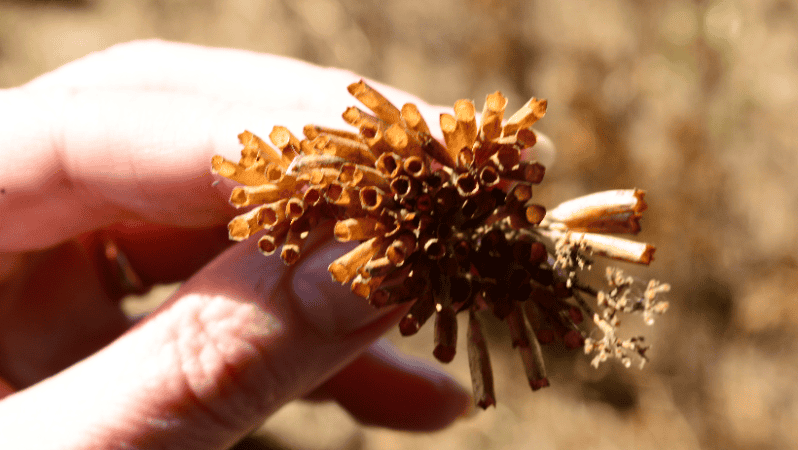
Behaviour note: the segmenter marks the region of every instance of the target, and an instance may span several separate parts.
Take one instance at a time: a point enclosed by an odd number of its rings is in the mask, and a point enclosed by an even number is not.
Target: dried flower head
[[[242,240],[264,230],[257,244],[266,256],[281,248],[281,257],[287,265],[297,261],[310,230],[321,221],[335,220],[334,237],[340,241],[359,241],[359,245],[330,264],[329,271],[336,282],[350,283],[352,291],[378,307],[407,302],[414,302],[398,326],[402,335],[413,335],[434,315],[434,356],[444,363],[454,359],[457,336],[457,312],[468,311],[468,354],[476,403],[484,408],[495,403],[492,373],[481,321],[485,310],[506,322],[533,391],[549,385],[540,347],[559,339],[567,347],[597,352],[594,365],[613,355],[629,366],[632,354],[646,361],[642,337],[620,340],[617,335],[619,313],[643,313],[647,324],[668,306],[657,297],[669,287],[652,281],[644,289],[617,270],[608,272],[610,292],[598,291],[579,282],[579,273],[590,268],[592,254],[646,265],[652,260],[654,247],[606,234],[638,233],[640,215],[646,207],[643,190],[605,191],[568,201],[549,211],[532,200],[532,186],[541,183],[546,169],[538,162],[522,160],[521,151],[536,144],[536,135],[531,126],[546,113],[546,101],[533,98],[504,122],[506,99],[498,92],[488,95],[478,124],[472,101],[458,100],[453,113],[439,116],[445,144],[435,139],[415,105],[407,103],[400,110],[362,80],[347,89],[374,114],[350,106],[342,116],[357,132],[307,125],[301,140],[284,127],[275,127],[269,137],[276,150],[248,131],[238,136],[244,147],[238,164],[215,155],[211,164],[214,172],[244,185],[234,189],[230,201],[238,207],[256,206],[229,222],[230,239]],[[583,320],[584,313],[592,317],[601,338],[588,337]],[[586,296],[595,298],[597,311],[587,303]]]

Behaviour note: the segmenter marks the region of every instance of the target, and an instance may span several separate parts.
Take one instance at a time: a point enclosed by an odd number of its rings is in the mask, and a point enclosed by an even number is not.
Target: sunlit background
[[[100,0],[44,1],[0,0],[0,87],[13,87],[88,53],[133,39],[158,38],[288,55],[323,65],[342,67],[399,87],[433,102],[450,105],[459,98],[473,98],[479,107],[486,94],[500,89],[509,99],[512,112],[532,95],[549,99],[549,112],[538,125],[558,146],[557,160],[534,195],[546,206],[597,190],[638,187],[646,189],[649,206],[639,238],[657,245],[656,259],[648,271],[629,267],[636,275],[667,280],[673,285],[670,311],[646,332],[653,345],[650,364],[643,371],[609,362],[596,371],[584,355],[555,346],[545,349],[552,388],[530,393],[518,357],[509,350],[509,337],[497,328],[491,339],[499,405],[437,433],[417,435],[359,426],[334,404],[290,404],[238,448],[325,449],[546,449],[798,448],[798,209],[798,2],[773,0],[666,1],[604,0],[417,0],[390,2],[374,0]],[[390,337],[409,352],[431,359],[431,326],[409,340]],[[466,386],[470,384],[464,346],[449,368]]]

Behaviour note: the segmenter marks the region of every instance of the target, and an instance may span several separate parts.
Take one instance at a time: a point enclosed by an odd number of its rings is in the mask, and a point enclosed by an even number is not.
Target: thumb
[[[353,359],[375,339],[394,325],[406,311],[404,307],[376,310],[332,281],[325,267],[345,250],[340,244],[317,242],[306,247],[304,260],[287,269],[278,257],[265,258],[256,249],[256,238],[232,247],[194,276],[162,308],[97,354],[34,386],[10,396],[0,402],[0,423],[17,425],[0,435],[0,448],[84,448],[150,447],[213,449],[229,447],[283,404],[312,390]],[[49,425],[47,436],[40,432],[43,422]]]

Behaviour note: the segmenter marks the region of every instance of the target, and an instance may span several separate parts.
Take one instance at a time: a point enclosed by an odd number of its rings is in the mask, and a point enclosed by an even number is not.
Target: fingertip
[[[323,385],[321,391],[313,394],[314,399],[334,399],[360,422],[366,425],[378,426],[407,431],[425,432],[443,429],[459,418],[472,414],[472,400],[468,391],[444,371],[423,360],[402,354],[388,340],[382,339],[370,347],[369,350]]]

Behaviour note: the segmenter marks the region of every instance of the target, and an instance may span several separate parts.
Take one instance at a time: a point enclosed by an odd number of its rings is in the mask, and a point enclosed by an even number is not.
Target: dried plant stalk
[[[462,124],[458,122],[456,118],[449,114],[444,113],[440,115],[440,124],[448,151],[450,157],[456,160],[458,155],[463,148],[470,148],[467,132]]]
[[[502,131],[503,136],[509,136],[515,134],[518,130],[530,127],[541,118],[545,115],[547,104],[547,100],[540,100],[533,98],[518,111],[509,118]]]
[[[377,170],[367,166],[352,164],[344,164],[337,179],[342,183],[354,186],[374,186],[386,191],[389,187],[389,183],[381,173]]]
[[[384,239],[380,237],[375,237],[360,244],[354,249],[337,259],[329,265],[329,270],[334,280],[343,284],[352,280],[357,274],[358,269],[368,261],[375,254],[379,251],[382,246]]]
[[[281,255],[282,259],[288,264],[293,264],[299,259],[302,246],[306,240],[307,232],[298,232],[289,229],[289,230],[284,243]]]
[[[590,231],[600,233],[637,233],[640,229],[639,221],[647,205],[644,200],[645,191],[637,189],[615,190],[596,193],[581,197],[562,203],[549,213],[549,217],[551,226],[576,231]]]
[[[369,298],[373,292],[377,290],[386,276],[365,276],[358,274],[352,282],[351,287],[352,292],[357,295],[364,298]]]
[[[473,103],[469,100],[457,100],[454,106],[455,116],[457,123],[457,128],[461,130],[461,132],[465,139],[465,143],[464,147],[470,148],[473,144],[476,138],[478,133],[475,115],[475,108]]]
[[[379,258],[373,259],[368,262],[363,266],[363,271],[371,278],[388,276],[387,275],[396,268],[396,265],[391,262],[388,258],[383,256]]]
[[[492,370],[486,342],[483,334],[481,325],[473,308],[469,313],[469,326],[467,332],[468,352],[469,364],[475,401],[478,406],[484,409],[496,403]]]
[[[401,117],[407,125],[409,129],[423,135],[429,135],[430,131],[425,121],[416,106],[411,103],[406,103],[401,110]]]
[[[457,323],[455,310],[451,305],[441,308],[437,311],[435,325],[435,334],[433,355],[440,361],[446,363],[451,362],[454,358],[456,352],[457,330]]]
[[[228,225],[229,238],[232,240],[239,241],[246,239],[251,235],[263,229],[266,225],[263,219],[264,211],[269,210],[270,205],[263,205],[253,209],[246,213],[238,216],[231,220]]]
[[[614,236],[609,236],[593,233],[587,233],[570,231],[565,233],[554,232],[551,236],[560,236],[561,245],[574,245],[578,246],[584,250],[606,257],[623,261],[644,264],[648,265],[652,261],[655,248],[649,244],[637,242],[619,238]]]
[[[275,126],[269,136],[272,143],[280,149],[282,153],[283,159],[288,159],[289,163],[297,156],[300,154],[300,142],[287,128],[280,126]]]
[[[400,121],[400,111],[378,92],[365,83],[362,79],[359,82],[351,84],[348,88],[349,92],[377,115],[384,122],[392,124]]]
[[[284,190],[279,187],[272,184],[265,184],[257,186],[246,186],[233,188],[230,201],[235,207],[244,207],[258,204],[275,202],[281,200],[284,196]]]
[[[545,370],[542,354],[542,350],[535,334],[532,330],[519,305],[515,304],[513,310],[506,318],[510,332],[513,341],[512,345],[520,350],[519,351],[531,389],[536,390],[549,385]]]
[[[288,231],[290,223],[286,220],[283,221],[274,226],[263,236],[259,239],[258,244],[259,250],[267,256],[271,255],[284,241]]]
[[[350,107],[345,110],[342,116],[345,121],[356,128],[360,129],[360,134],[365,136],[369,139],[374,137],[379,129],[380,130],[384,131],[387,127],[384,121],[356,107]]]
[[[263,173],[256,170],[251,170],[239,164],[234,163],[216,154],[212,160],[212,172],[242,184],[250,186],[257,186],[270,182]]]
[[[245,167],[249,167],[256,162],[259,158],[263,158],[268,162],[287,167],[290,161],[285,161],[276,150],[273,149],[261,139],[247,130],[238,135],[240,143],[245,146],[242,152],[242,157],[240,163]]]
[[[312,140],[322,134],[327,135],[337,136],[348,139],[364,142],[363,138],[360,134],[352,132],[330,128],[317,125],[310,124],[303,127],[303,133],[307,139]]]
[[[266,227],[274,227],[279,223],[286,219],[285,212],[288,199],[282,199],[275,202],[267,204],[261,209],[258,219]]]
[[[357,240],[371,239],[385,233],[385,228],[377,218],[371,217],[360,217],[358,218],[352,218],[337,222],[334,229],[334,235],[338,240],[343,242]]]
[[[340,170],[324,168],[322,169],[317,169],[310,171],[307,177],[307,181],[312,185],[314,185],[323,190],[330,184],[334,181],[338,180],[341,174]]]
[[[502,131],[502,124],[503,116],[508,100],[498,91],[487,96],[483,110],[480,126],[480,140],[483,142],[488,142],[499,137]]]
[[[371,165],[376,161],[376,157],[370,150],[369,146],[361,142],[332,135],[321,135],[313,140],[313,146],[323,155],[330,155],[358,164],[366,164]]]

